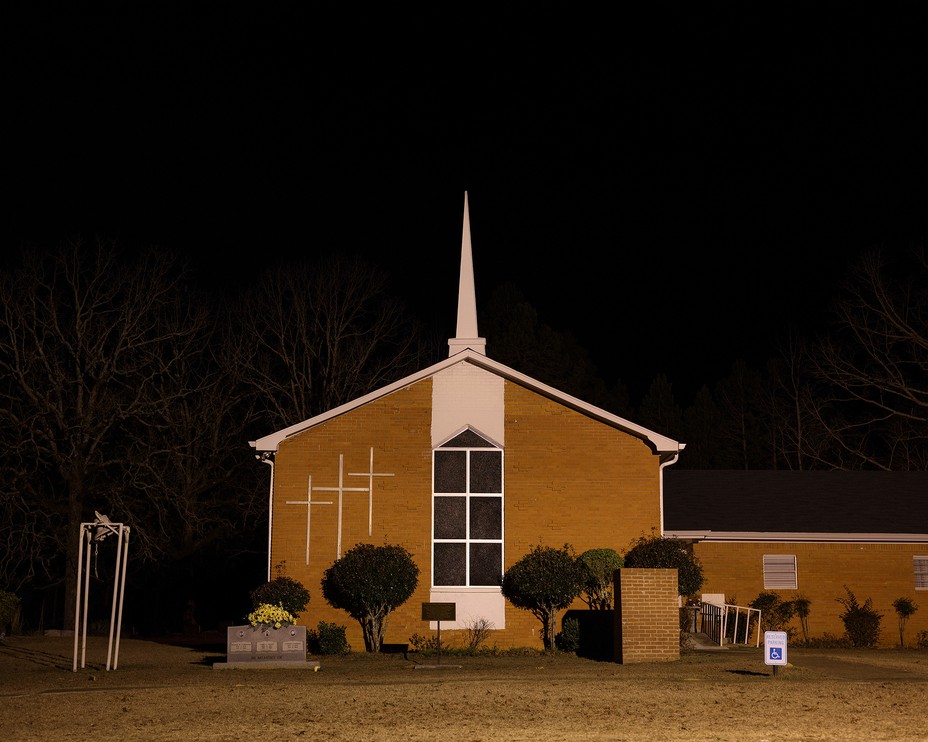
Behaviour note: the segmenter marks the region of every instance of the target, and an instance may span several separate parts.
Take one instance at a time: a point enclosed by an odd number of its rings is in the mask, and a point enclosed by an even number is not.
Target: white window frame
[[[928,590],[928,555],[913,555],[913,568],[914,574],[915,590]]]
[[[498,590],[499,586],[471,585],[470,548],[472,544],[487,543],[500,545],[500,575],[504,572],[505,516],[505,450],[472,428],[471,432],[486,441],[487,445],[482,447],[450,446],[446,444],[436,447],[432,453],[433,482],[432,491],[432,506],[431,589],[436,590]],[[434,472],[435,466],[434,462],[435,452],[463,451],[466,455],[465,491],[458,493],[435,493]],[[465,547],[465,585],[434,585],[435,567],[434,561],[435,545],[441,543],[463,543]],[[435,500],[444,497],[465,497],[465,538],[443,539],[435,538]],[[474,493],[470,492],[471,482],[470,469],[472,452],[495,451],[500,455],[501,488],[499,493]],[[470,536],[470,501],[482,497],[500,499],[500,537],[495,539],[478,539]],[[451,440],[457,438],[457,433]]]
[[[796,556],[791,554],[763,554],[763,578],[765,590],[798,590],[798,573]]]

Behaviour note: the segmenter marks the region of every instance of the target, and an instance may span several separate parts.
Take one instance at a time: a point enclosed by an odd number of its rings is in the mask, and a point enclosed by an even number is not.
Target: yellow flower
[[[276,606],[264,603],[258,606],[257,609],[247,616],[247,620],[252,627],[258,628],[264,626],[279,629],[287,625],[295,623],[295,617],[287,611],[283,609],[282,604]]]

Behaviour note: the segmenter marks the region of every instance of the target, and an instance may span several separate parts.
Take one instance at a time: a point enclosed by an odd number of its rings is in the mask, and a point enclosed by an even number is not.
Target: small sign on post
[[[422,604],[422,621],[437,621],[448,620],[452,621],[456,620],[456,604],[452,602],[428,602]]]
[[[441,665],[441,620],[448,620],[452,621],[456,620],[456,604],[451,602],[430,602],[422,604],[422,621],[437,621],[438,665]]]
[[[765,631],[764,638],[765,664],[773,667],[773,673],[776,677],[778,666],[783,666],[787,664],[787,636],[786,632],[778,631]]]

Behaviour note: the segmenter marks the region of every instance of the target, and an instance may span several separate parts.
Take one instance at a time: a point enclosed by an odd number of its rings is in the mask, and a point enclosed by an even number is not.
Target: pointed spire
[[[465,190],[461,257],[458,300],[456,337],[449,340],[449,358],[467,347],[485,356],[486,339],[478,337],[476,300],[467,192]]]

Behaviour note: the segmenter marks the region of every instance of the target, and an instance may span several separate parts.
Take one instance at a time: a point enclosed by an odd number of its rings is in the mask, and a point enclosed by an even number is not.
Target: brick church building
[[[779,583],[785,600],[798,591],[813,595],[812,617],[821,614],[820,631],[842,632],[837,616],[843,581],[828,565],[835,557],[851,571],[846,580],[863,601],[882,570],[880,559],[893,557],[892,584],[879,593],[882,601],[928,589],[928,520],[922,503],[919,522],[911,521],[914,534],[888,542],[843,542],[833,533],[829,539],[793,539],[780,527],[773,543],[728,521],[722,539],[707,514],[723,501],[702,490],[690,497],[667,497],[668,469],[680,459],[684,444],[562,392],[493,360],[478,332],[469,214],[465,195],[456,331],[444,360],[339,407],[251,442],[257,458],[270,465],[268,578],[285,574],[302,582],[313,596],[300,622],[312,628],[321,620],[347,626],[348,639],[356,650],[364,645],[359,625],[343,611],[332,608],[323,600],[320,584],[325,569],[355,544],[399,544],[411,552],[421,571],[417,591],[388,621],[384,642],[406,643],[411,635],[429,633],[420,611],[425,602],[454,602],[456,621],[441,623],[443,640],[454,642],[455,632],[480,619],[493,623],[490,647],[541,647],[540,623],[531,613],[508,604],[499,588],[504,571],[538,544],[557,548],[569,543],[578,554],[592,548],[612,548],[622,554],[638,536],[670,531],[691,543],[706,568],[706,589],[748,602],[767,586],[768,554],[792,558],[789,567],[798,573],[798,582]],[[913,631],[928,628],[928,601],[909,621]],[[865,551],[868,568],[862,569],[859,553]]]

